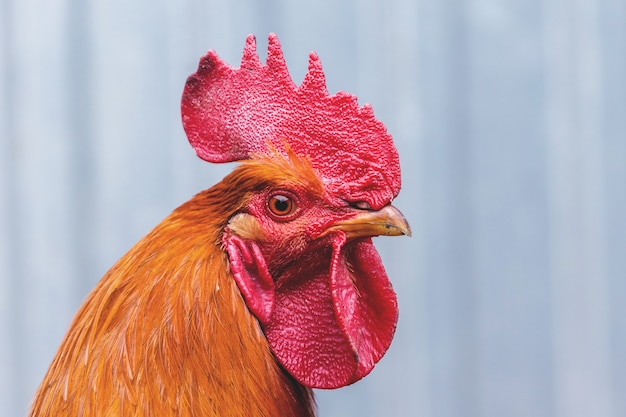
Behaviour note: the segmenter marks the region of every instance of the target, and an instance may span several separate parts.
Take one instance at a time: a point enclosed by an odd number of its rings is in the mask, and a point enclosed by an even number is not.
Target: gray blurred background
[[[5,417],[22,417],[78,306],[106,270],[169,212],[197,192],[217,182],[232,166],[215,166],[197,159],[181,128],[179,105],[183,84],[207,49],[214,49],[228,62],[238,67],[246,34],[255,32],[263,61],[269,32],[278,33],[294,81],[299,84],[306,70],[308,52],[316,49],[324,66],[329,91],[347,90],[371,105],[397,141],[403,170],[403,190],[395,203],[412,222],[413,238],[379,238],[376,242],[399,297],[401,318],[390,351],[367,378],[345,389],[318,392],[320,416],[523,417],[626,417],[626,4],[624,0],[487,0],[325,1],[0,0],[0,414]]]

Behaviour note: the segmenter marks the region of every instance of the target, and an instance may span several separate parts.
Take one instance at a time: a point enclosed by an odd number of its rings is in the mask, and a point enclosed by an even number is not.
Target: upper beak
[[[349,240],[354,238],[380,236],[380,235],[391,236],[397,236],[404,235],[411,236],[410,226],[400,211],[392,205],[388,205],[377,211],[364,211],[359,213],[355,216],[346,220],[342,220],[332,225],[323,232],[322,236],[332,231],[339,230],[344,232]]]

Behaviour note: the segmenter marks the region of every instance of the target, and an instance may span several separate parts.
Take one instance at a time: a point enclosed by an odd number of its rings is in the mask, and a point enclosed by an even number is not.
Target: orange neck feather
[[[30,416],[248,416],[252,415],[275,416],[312,416],[314,407],[311,390],[300,385],[282,370],[273,357],[257,321],[248,310],[229,271],[228,258],[221,248],[221,232],[229,216],[241,202],[233,199],[227,179],[195,197],[177,209],[119,260],[97,285],[77,314],[37,393]]]

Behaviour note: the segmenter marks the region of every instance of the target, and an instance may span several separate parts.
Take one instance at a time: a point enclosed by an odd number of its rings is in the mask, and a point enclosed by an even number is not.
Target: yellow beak
[[[323,236],[330,232],[337,230],[343,231],[349,240],[354,238],[380,236],[397,236],[404,235],[411,236],[411,230],[408,223],[400,211],[392,205],[388,205],[378,211],[364,211],[349,219],[340,221],[327,228],[322,234]]]

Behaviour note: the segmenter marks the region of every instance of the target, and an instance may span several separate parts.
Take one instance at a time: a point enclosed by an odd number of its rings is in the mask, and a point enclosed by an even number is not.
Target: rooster
[[[300,87],[295,85],[289,75],[277,36],[270,33],[266,65],[259,61],[253,36],[248,36],[240,68],[229,67],[212,50],[201,59],[197,72],[188,78],[182,97],[182,120],[187,137],[201,159],[213,162],[242,161],[224,180],[178,207],[114,265],[92,291],[76,315],[34,399],[30,416],[315,416],[312,388],[337,388],[351,384],[368,374],[390,346],[398,316],[396,297],[371,238],[380,235],[411,235],[404,216],[390,204],[400,191],[399,159],[391,137],[368,105],[359,108],[356,97],[346,93],[328,94],[320,61],[312,51],[308,71]]]

